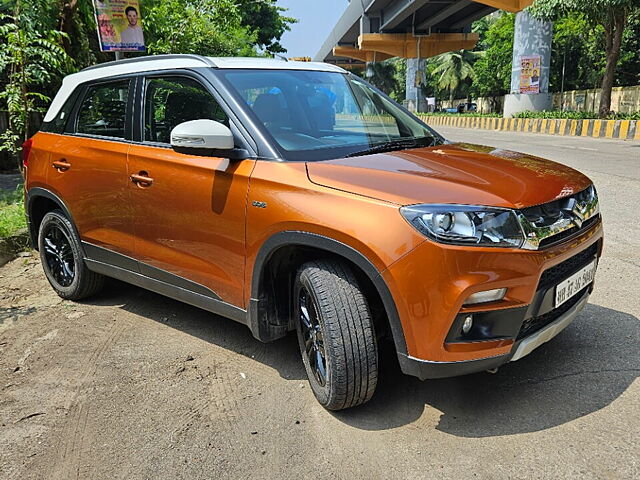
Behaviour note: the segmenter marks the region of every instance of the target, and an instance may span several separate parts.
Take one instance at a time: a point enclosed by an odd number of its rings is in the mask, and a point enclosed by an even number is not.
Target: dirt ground
[[[269,345],[255,341],[245,326],[143,290],[113,281],[99,297],[80,304],[61,300],[49,288],[36,255],[25,254],[0,269],[0,479],[73,479],[364,478],[640,478],[640,325],[638,317],[640,227],[616,214],[621,204],[640,204],[639,180],[586,169],[600,185],[608,237],[607,251],[599,267],[596,290],[587,308],[566,331],[522,360],[504,366],[496,375],[482,373],[465,377],[423,382],[401,374],[391,352],[383,352],[381,381],[372,402],[362,407],[338,413],[325,412],[316,402],[308,386],[293,335]]]

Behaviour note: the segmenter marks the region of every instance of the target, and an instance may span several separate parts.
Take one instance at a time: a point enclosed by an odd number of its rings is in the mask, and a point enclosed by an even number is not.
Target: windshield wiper
[[[351,157],[360,156],[377,153],[382,153],[392,151],[402,150],[410,148],[433,146],[436,142],[435,138],[426,138],[422,139],[398,140],[381,143],[367,149],[348,154],[347,157]]]

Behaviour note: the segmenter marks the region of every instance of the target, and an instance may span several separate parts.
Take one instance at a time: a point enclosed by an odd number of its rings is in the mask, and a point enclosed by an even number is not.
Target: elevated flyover
[[[351,0],[346,10],[326,39],[314,60],[343,65],[361,65],[394,57],[409,58],[407,65],[407,99],[411,107],[421,109],[415,73],[422,69],[420,60],[449,51],[474,48],[478,40],[478,35],[470,31],[473,22],[499,9],[511,12],[519,12],[531,4],[532,0]]]
[[[406,58],[424,58],[455,49],[466,48],[477,40],[477,35],[471,33],[471,23],[499,9],[513,12],[517,12],[530,5],[533,0],[483,0],[479,1],[463,0],[352,0],[332,31],[313,60],[331,63],[343,63],[346,57],[365,63],[376,54],[382,58],[389,55]]]

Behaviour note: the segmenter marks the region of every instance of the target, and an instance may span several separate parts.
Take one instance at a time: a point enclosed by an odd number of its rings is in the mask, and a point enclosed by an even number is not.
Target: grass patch
[[[23,202],[23,186],[19,185],[14,192],[4,192],[0,191],[0,238],[5,238],[10,236],[27,227]]]

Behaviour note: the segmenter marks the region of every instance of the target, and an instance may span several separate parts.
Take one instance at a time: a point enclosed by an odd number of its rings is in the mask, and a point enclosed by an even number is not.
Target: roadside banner
[[[139,0],[94,0],[94,8],[101,51],[145,51],[145,45],[141,22]]]
[[[522,56],[521,59],[520,84],[520,94],[536,94],[540,93],[541,60],[541,56]]]

